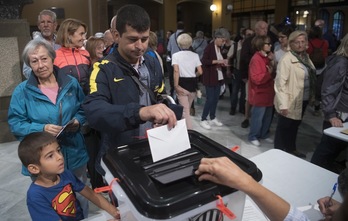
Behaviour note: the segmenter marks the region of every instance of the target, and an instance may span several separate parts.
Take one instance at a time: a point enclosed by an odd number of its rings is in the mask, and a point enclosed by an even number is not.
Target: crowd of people
[[[348,34],[337,48],[329,50],[329,42],[323,38],[321,25],[314,24],[308,34],[289,25],[279,26],[277,32],[271,31],[265,21],[257,21],[254,28],[242,28],[234,39],[226,28],[215,29],[212,39],[207,40],[199,29],[194,37],[185,30],[184,22],[179,21],[175,32],[167,31],[167,51],[164,57],[157,52],[158,40],[155,32],[150,31],[150,17],[144,9],[135,5],[124,5],[111,20],[109,29],[102,33],[87,38],[87,26],[81,21],[71,18],[65,19],[57,29],[56,13],[44,9],[38,16],[38,30],[23,51],[23,74],[27,79],[15,88],[11,100],[8,115],[8,122],[12,132],[20,142],[18,154],[23,164],[22,174],[29,176],[33,182],[28,191],[27,199],[29,211],[33,220],[67,220],[71,215],[77,220],[88,217],[88,200],[111,214],[117,221],[120,217],[118,210],[101,196],[93,192],[86,184],[89,175],[93,189],[102,186],[105,172],[101,166],[101,159],[110,147],[121,146],[145,137],[147,129],[166,124],[170,129],[176,126],[178,115],[167,105],[158,101],[158,97],[168,92],[183,108],[182,115],[189,129],[194,129],[190,116],[194,114],[194,104],[200,81],[205,88],[205,99],[200,126],[207,130],[224,125],[215,115],[219,100],[228,86],[230,93],[230,115],[235,115],[237,109],[245,118],[240,127],[249,128],[248,141],[259,148],[261,139],[274,144],[274,148],[283,150],[298,157],[307,157],[296,148],[296,137],[307,106],[314,105],[317,114],[321,107],[324,115],[323,129],[330,127],[341,127],[348,118],[348,84],[346,80],[348,65]],[[305,215],[291,206],[284,200],[254,181],[242,170],[226,158],[203,159],[196,173],[200,180],[207,180],[239,189],[250,195],[271,220],[307,220]],[[347,143],[323,134],[321,141],[310,162],[335,172],[333,164],[337,156],[347,147]],[[61,207],[52,206],[63,190],[74,192],[70,198],[74,204],[74,211],[65,212]],[[344,204],[334,203],[335,209],[321,206],[322,214],[332,217],[346,217],[344,210],[348,195],[343,191]],[[277,126],[272,140],[270,127],[275,115],[277,119]],[[169,89],[165,85],[165,76],[169,76]],[[318,201],[322,205],[328,200],[323,198]],[[321,52],[322,57],[314,54]],[[320,64],[322,58],[325,64]]]

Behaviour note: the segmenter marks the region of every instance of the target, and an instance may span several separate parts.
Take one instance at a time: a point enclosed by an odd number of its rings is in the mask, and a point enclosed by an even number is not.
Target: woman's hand
[[[335,117],[331,118],[329,120],[330,124],[331,122],[332,127],[343,127],[343,123],[342,122],[339,118]]]
[[[182,87],[178,86],[177,87],[176,85],[175,90],[178,95],[184,96],[186,94],[184,89]]]
[[[46,124],[44,127],[44,131],[45,131],[53,135],[53,136],[57,136],[58,132],[59,133],[62,128],[62,126],[60,126],[52,124]]]
[[[271,65],[267,65],[266,67],[269,73],[272,74],[273,72],[273,66]]]
[[[288,114],[288,109],[282,109],[281,108],[280,113],[282,116],[287,116]]]

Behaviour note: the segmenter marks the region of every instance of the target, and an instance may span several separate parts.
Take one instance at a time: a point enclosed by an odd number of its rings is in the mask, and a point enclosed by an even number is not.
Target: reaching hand
[[[245,189],[246,185],[251,177],[247,174],[240,168],[234,163],[226,157],[222,157],[218,158],[203,158],[195,174],[199,176],[198,181],[207,180],[241,190]]]

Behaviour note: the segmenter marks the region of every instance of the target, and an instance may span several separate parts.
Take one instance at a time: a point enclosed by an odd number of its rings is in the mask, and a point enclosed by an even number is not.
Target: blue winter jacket
[[[12,133],[20,141],[27,135],[33,132],[43,131],[46,124],[64,125],[70,120],[74,118],[78,120],[81,126],[85,123],[85,116],[81,105],[84,99],[84,94],[77,80],[69,75],[63,74],[55,75],[59,86],[56,104],[53,104],[47,96],[42,93],[38,86],[38,80],[32,71],[29,79],[19,84],[15,89],[12,95],[8,113],[8,121]],[[83,136],[80,130],[76,132],[66,132],[58,138],[65,161],[65,168],[71,170],[76,169],[87,163],[88,157]],[[25,175],[30,175],[24,166],[22,172]],[[58,68],[54,67],[54,73],[58,73]]]

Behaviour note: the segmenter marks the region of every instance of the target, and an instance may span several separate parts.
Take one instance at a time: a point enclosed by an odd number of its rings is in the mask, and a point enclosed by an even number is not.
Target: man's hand
[[[176,117],[174,112],[164,104],[157,104],[153,105],[140,108],[139,114],[142,121],[150,121],[154,123],[155,125],[158,124],[163,125],[167,124],[169,128],[170,129],[174,127],[176,125],[177,121]]]
[[[331,220],[331,219],[334,214],[339,208],[341,204],[342,203],[340,203],[333,199],[330,200],[330,197],[326,196],[326,197],[321,198],[317,200],[317,202],[319,205],[320,212],[324,215],[326,221],[327,220]],[[330,205],[327,204],[331,203],[330,204]]]
[[[343,123],[342,122],[339,118],[335,117],[331,118],[329,120],[330,124],[331,122],[332,127],[343,127]]]

